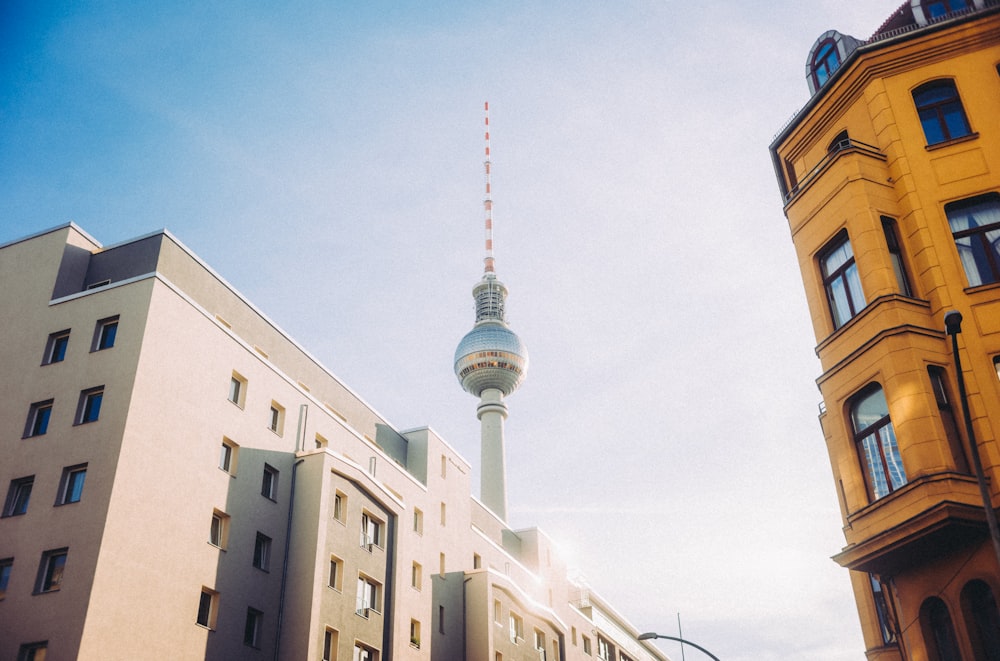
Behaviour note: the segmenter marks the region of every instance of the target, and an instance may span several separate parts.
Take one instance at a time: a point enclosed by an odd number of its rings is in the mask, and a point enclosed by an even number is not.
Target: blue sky
[[[674,634],[679,611],[686,635],[726,660],[859,659],[864,651],[847,575],[828,558],[843,546],[836,495],[818,422],[814,337],[766,146],[808,97],[803,64],[814,39],[831,28],[865,39],[899,3],[818,1],[757,4],[736,2],[351,2],[297,3],[7,2],[0,5],[0,243],[73,220],[106,245],[166,227],[401,429],[429,424],[475,464],[479,463],[475,400],[462,391],[451,370],[454,348],[473,323],[472,287],[482,273],[482,103],[490,100],[498,276],[510,287],[509,319],[532,353],[528,380],[511,399],[507,430],[510,519],[515,528],[538,525],[560,542],[584,576],[640,629]]]

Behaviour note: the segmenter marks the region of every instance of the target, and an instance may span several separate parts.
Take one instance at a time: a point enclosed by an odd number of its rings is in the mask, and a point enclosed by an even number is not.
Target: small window
[[[592,655],[592,647],[590,638],[586,636],[582,636],[582,645],[584,653],[588,655]]]
[[[215,630],[218,608],[219,593],[203,586],[200,595],[198,609],[196,619],[197,624]]]
[[[359,575],[356,609],[356,613],[361,616],[367,618],[371,612],[377,613],[381,612],[381,595],[382,591],[381,584],[371,578],[364,575]]]
[[[216,509],[213,513],[211,522],[209,543],[221,549],[225,549],[228,541],[229,525],[230,516]]]
[[[354,648],[354,656],[353,661],[378,661],[378,653],[375,649],[357,641]]]
[[[969,473],[969,468],[962,440],[959,434],[956,419],[949,395],[944,368],[932,365],[927,368],[940,417],[948,444],[954,461],[956,470],[963,473]]]
[[[446,479],[447,475],[447,459],[446,455],[441,455],[441,477]]]
[[[317,433],[315,436],[315,448],[320,449],[327,448],[329,444],[328,440],[319,434]]]
[[[440,525],[445,527],[446,523],[446,505],[443,501],[440,504]]]
[[[271,500],[276,501],[278,492],[278,481],[279,471],[268,464],[265,464],[262,477],[261,494]]]
[[[945,210],[954,239],[961,263],[971,287],[991,283],[1000,282],[1000,194],[991,193],[985,195],[947,204]]]
[[[2,601],[5,597],[11,575],[14,558],[8,558],[0,559],[0,601]]]
[[[47,551],[42,554],[36,586],[35,593],[43,593],[57,591],[61,588],[64,570],[68,554],[68,548],[61,548]]]
[[[880,582],[875,575],[869,574],[870,581],[875,609],[878,618],[880,631],[884,645],[891,645],[896,643],[895,627],[893,622],[890,618],[890,613],[884,591]]]
[[[524,637],[523,624],[523,619],[517,614],[513,612],[509,612],[509,633],[510,641],[516,644],[522,642]]]
[[[3,512],[4,517],[24,515],[27,511],[34,480],[34,475],[11,480]]]
[[[474,553],[473,560],[473,569],[480,569],[482,566],[482,558],[478,553]]]
[[[17,658],[17,661],[44,661],[47,653],[48,641],[39,641],[20,645]]]
[[[443,605],[439,605],[438,610],[438,630],[440,634],[445,635],[445,608]]]
[[[54,400],[50,399],[44,401],[33,403],[30,407],[23,437],[27,438],[40,436],[46,434],[48,426],[50,421]]]
[[[112,348],[115,344],[118,325],[118,316],[99,320],[96,327],[93,347],[93,351],[98,351]]]
[[[820,258],[821,271],[835,329],[838,329],[864,308],[866,304],[853,253],[846,231],[839,234],[822,252]]]
[[[255,608],[248,607],[246,615],[244,634],[244,644],[257,649],[260,649],[260,643],[263,613]]]
[[[253,558],[253,566],[264,571],[268,571],[270,559],[272,539],[268,536],[258,531],[256,535]]]
[[[61,362],[65,360],[66,353],[70,336],[70,330],[69,329],[50,334],[47,341],[42,363],[44,365]]]
[[[330,557],[328,586],[338,591],[342,591],[343,585],[343,560],[334,556]]]
[[[365,511],[362,516],[361,539],[361,546],[371,552],[374,547],[382,547],[382,522],[375,518]]]
[[[925,0],[923,5],[927,18],[932,20],[938,18],[943,17],[951,13],[968,9],[970,6],[966,0]]]
[[[948,608],[944,601],[937,597],[930,597],[921,605],[919,617],[924,640],[932,659],[953,660],[959,660],[963,658],[958,646],[956,634]]]
[[[821,44],[816,50],[812,62],[811,68],[817,89],[825,84],[840,65],[840,59],[835,40],[830,39]]]
[[[220,461],[219,468],[231,475],[235,476],[237,469],[239,445],[233,441],[227,438],[223,438],[221,445]]]
[[[247,380],[243,377],[234,371],[231,377],[228,400],[243,409],[245,402]]]
[[[339,632],[328,627],[324,633],[323,654],[322,661],[336,661],[339,642]]]
[[[104,386],[97,387],[81,391],[78,407],[78,411],[76,421],[77,424],[85,424],[95,422],[99,419],[100,412],[102,404],[104,391]]]
[[[420,648],[421,631],[420,622],[414,619],[410,619],[410,645],[416,649]]]
[[[848,131],[843,130],[832,139],[827,148],[827,153],[834,153],[848,148],[851,146],[851,142]]]
[[[502,602],[498,599],[494,599],[493,615],[494,623],[498,625],[502,625]]]
[[[423,530],[423,514],[421,510],[417,508],[414,508],[413,519],[413,529],[415,533],[422,536]]]
[[[64,505],[79,502],[82,497],[82,493],[87,472],[87,463],[75,466],[67,467],[63,469],[57,505]]]
[[[534,632],[534,647],[539,656],[540,661],[546,661],[546,644],[545,635],[541,630],[535,629]]]
[[[269,412],[268,427],[270,430],[280,436],[283,434],[284,416],[285,409],[277,403],[272,401]]]
[[[928,145],[934,145],[970,135],[971,131],[963,106],[954,81],[947,79],[931,81],[915,89],[912,94],[914,102]]]
[[[912,292],[907,275],[901,248],[897,236],[894,219],[882,215],[881,221],[897,284],[900,293],[906,296],[912,296]]]
[[[882,388],[876,384],[869,387],[852,400],[850,407],[850,413],[857,450],[863,466],[870,494],[873,499],[882,498],[908,482]]]
[[[446,554],[442,552],[439,555],[439,574],[443,577],[446,573]]]
[[[346,495],[338,491],[334,495],[333,512],[333,516],[335,520],[341,523],[346,523],[347,509],[346,511],[347,499]]]
[[[422,588],[422,566],[418,563],[414,561],[412,564],[411,575],[411,587],[421,591]]]

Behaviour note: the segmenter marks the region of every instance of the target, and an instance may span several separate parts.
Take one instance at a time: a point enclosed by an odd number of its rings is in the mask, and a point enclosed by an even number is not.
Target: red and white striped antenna
[[[492,202],[491,195],[491,171],[490,148],[489,117],[489,108],[488,101],[484,103],[485,119],[485,198],[484,202],[485,216],[485,275],[495,275],[494,265],[493,234]]]

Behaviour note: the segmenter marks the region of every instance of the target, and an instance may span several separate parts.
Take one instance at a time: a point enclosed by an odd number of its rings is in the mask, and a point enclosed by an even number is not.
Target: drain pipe
[[[304,459],[299,459],[293,464],[291,478],[285,541],[283,553],[282,568],[276,629],[275,651],[273,657],[274,661],[280,661],[281,638],[288,569],[296,487],[297,469]],[[296,453],[302,446],[308,409],[308,405],[302,404],[300,408],[296,439]]]

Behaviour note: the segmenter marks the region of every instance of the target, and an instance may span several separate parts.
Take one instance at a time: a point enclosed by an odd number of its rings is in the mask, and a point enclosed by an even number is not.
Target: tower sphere
[[[503,321],[496,320],[486,320],[478,323],[460,342],[456,350],[454,367],[455,373],[464,389],[478,398],[484,390],[491,388],[501,390],[505,397],[515,391],[525,378],[528,366],[528,354],[525,346],[516,333],[510,330]]]

